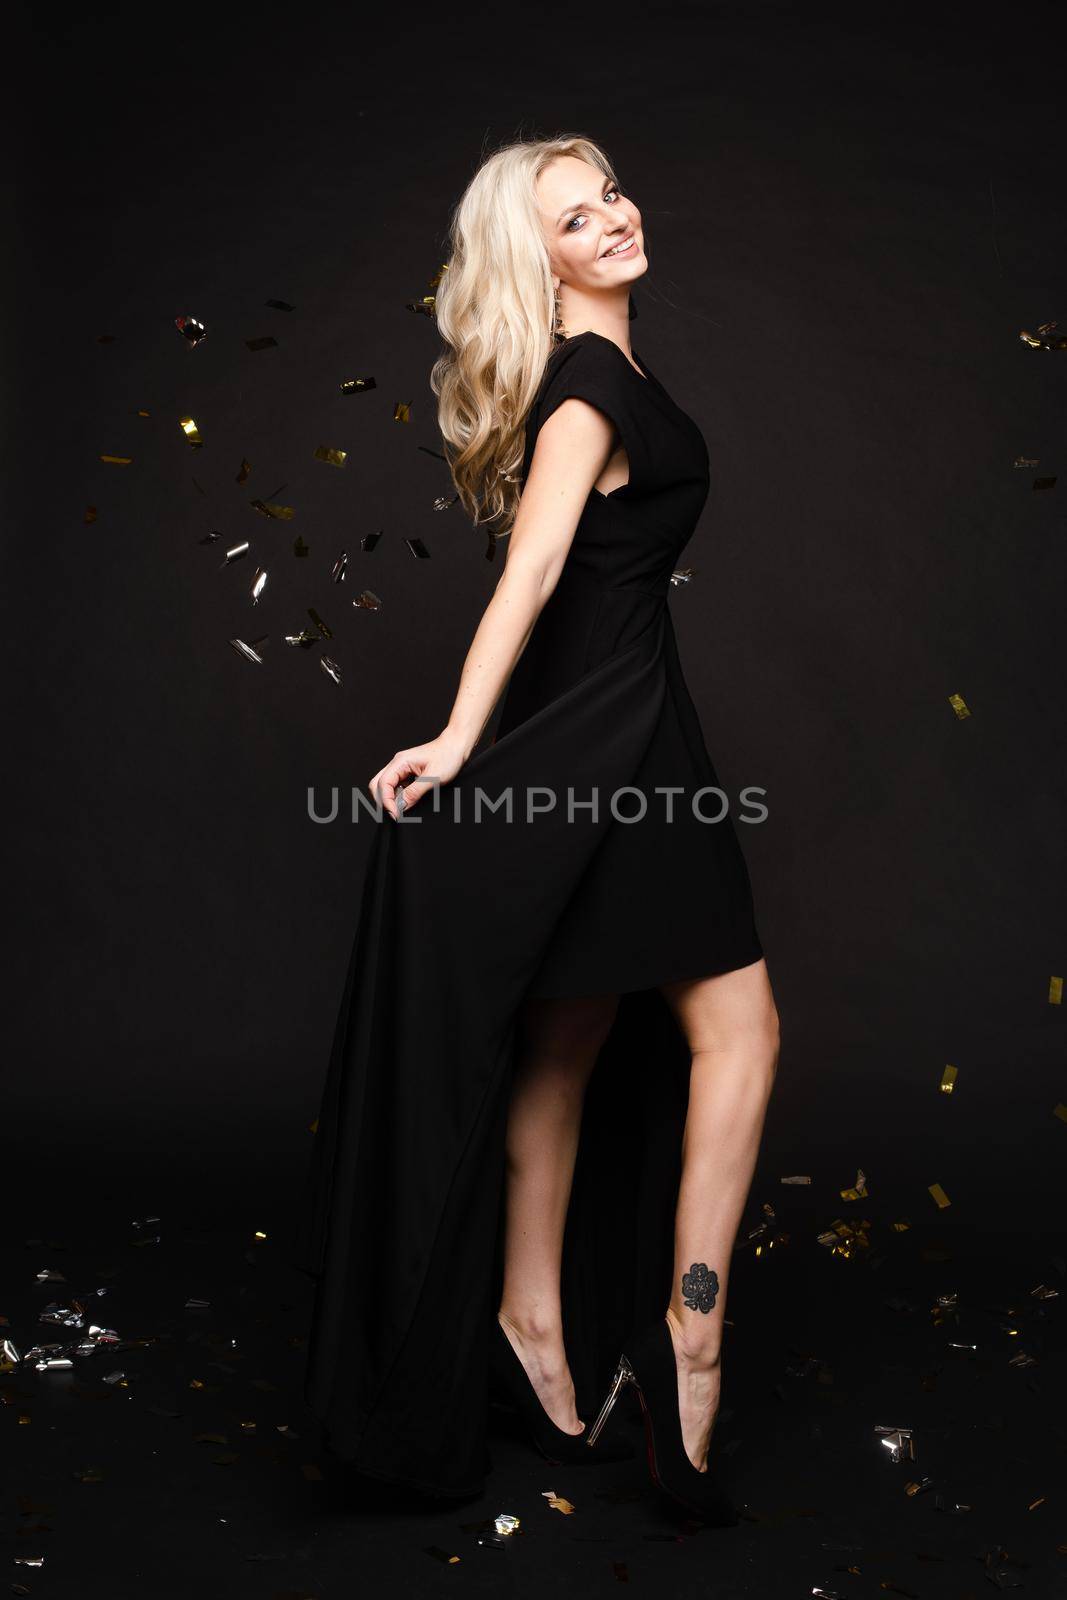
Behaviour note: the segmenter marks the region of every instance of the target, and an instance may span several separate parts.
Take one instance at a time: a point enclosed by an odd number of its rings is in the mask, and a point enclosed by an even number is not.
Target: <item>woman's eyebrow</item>
[[[580,210],[587,202],[581,201],[572,204],[563,210],[557,218],[557,225],[563,218],[571,212]],[[610,179],[606,179],[602,188],[601,194],[603,194],[604,190],[615,186],[614,181]]]

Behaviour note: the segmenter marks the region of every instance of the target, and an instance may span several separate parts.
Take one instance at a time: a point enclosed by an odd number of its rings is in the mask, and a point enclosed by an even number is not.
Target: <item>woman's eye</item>
[[[566,231],[572,231],[575,223],[582,220],[582,214],[577,215],[568,222]],[[612,195],[617,198],[621,197],[621,189],[613,188],[605,192],[605,199]]]

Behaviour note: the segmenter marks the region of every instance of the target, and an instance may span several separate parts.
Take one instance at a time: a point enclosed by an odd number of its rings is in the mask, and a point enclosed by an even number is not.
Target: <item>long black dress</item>
[[[581,396],[609,416],[629,459],[629,482],[608,494],[591,490],[561,575],[510,678],[494,740],[401,821],[364,819],[376,831],[323,1096],[303,1209],[295,1228],[297,1262],[317,1277],[305,1390],[332,1452],[368,1474],[448,1496],[479,1493],[486,1473],[486,1343],[499,1295],[504,1137],[518,1014],[525,995],[621,994],[619,1009],[589,1086],[564,1249],[564,1328],[581,1414],[588,1417],[629,1326],[662,1314],[671,1291],[672,1234],[690,1054],[657,985],[746,966],[762,956],[745,863],[729,811],[721,821],[718,782],[680,666],[668,602],[672,575],[709,493],[708,453],[700,432],[635,353],[640,373],[614,342],[589,330],[554,350],[526,426],[525,479],[540,425],[567,396]]]

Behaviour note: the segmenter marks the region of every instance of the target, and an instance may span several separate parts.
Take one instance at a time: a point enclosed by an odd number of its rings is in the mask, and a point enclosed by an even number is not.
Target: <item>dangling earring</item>
[[[562,319],[560,287],[557,283],[554,289],[554,299],[552,337],[554,345],[565,341],[568,337]]]

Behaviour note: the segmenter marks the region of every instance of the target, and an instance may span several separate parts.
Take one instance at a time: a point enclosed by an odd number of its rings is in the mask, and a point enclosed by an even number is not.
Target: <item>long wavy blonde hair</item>
[[[554,295],[549,255],[539,214],[535,186],[542,171],[556,158],[573,154],[614,178],[614,167],[600,146],[582,135],[559,135],[553,138],[517,141],[491,154],[480,166],[453,210],[449,232],[450,254],[434,299],[437,325],[446,346],[432,365],[430,385],[438,400],[438,421],[456,491],[475,524],[497,522],[497,533],[511,531],[521,492],[519,480],[525,445],[525,421],[557,338]]]

